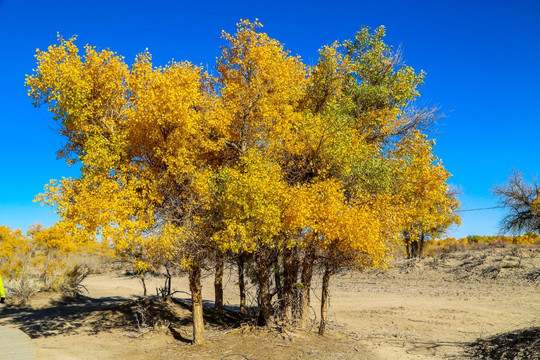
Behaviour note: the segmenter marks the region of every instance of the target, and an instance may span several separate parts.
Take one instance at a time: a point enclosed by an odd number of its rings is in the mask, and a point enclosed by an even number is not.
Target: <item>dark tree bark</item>
[[[425,235],[422,231],[418,236],[418,239],[414,240],[409,240],[408,244],[410,249],[408,256],[408,258],[419,258],[422,256],[425,239]]]
[[[408,232],[404,232],[403,235],[405,243],[406,249],[407,258],[412,258],[411,240],[410,235]]]
[[[417,241],[411,241],[410,246],[411,250],[410,251],[410,258],[416,258],[418,257],[419,247],[419,242]]]
[[[270,274],[268,265],[267,252],[262,249],[256,253],[257,274],[259,283],[260,299],[260,308],[259,313],[262,320],[262,326],[272,326],[274,322],[273,315],[272,300],[272,296],[270,290]]]
[[[280,312],[282,312],[283,308],[283,299],[284,295],[283,282],[282,273],[281,269],[282,269],[281,263],[282,263],[280,254],[278,255],[276,259],[274,270],[274,278],[276,290],[277,297],[277,301],[279,308]]]
[[[293,291],[293,286],[296,281],[297,271],[293,260],[294,254],[293,256],[294,249],[285,249],[283,253],[283,267],[284,271],[283,294],[283,306],[282,319],[285,324],[290,324],[292,321]]]
[[[313,271],[313,267],[315,258],[315,250],[313,247],[309,247],[306,251],[303,262],[302,268],[301,279],[302,283],[300,312],[301,314],[299,324],[302,327],[306,327],[309,321],[310,292]]]
[[[321,317],[319,329],[318,331],[319,335],[324,335],[327,322],[328,304],[329,287],[330,279],[333,273],[333,270],[327,266],[324,272],[322,284],[321,303]]]
[[[170,297],[172,292],[171,288],[172,280],[172,276],[168,267],[169,266],[165,266],[166,272],[165,292],[164,296],[165,295],[166,297]]]
[[[418,235],[418,239],[412,240],[409,232],[403,233],[406,248],[407,258],[411,259],[412,258],[420,258],[423,253],[424,244],[425,240],[425,233],[421,232]]]
[[[220,254],[215,267],[215,282],[214,280],[215,296],[214,309],[217,311],[223,311],[223,284],[224,262],[224,257]]]
[[[419,240],[418,253],[418,257],[421,257],[423,255],[423,251],[425,239],[425,233],[421,232],[423,233],[420,233]]]

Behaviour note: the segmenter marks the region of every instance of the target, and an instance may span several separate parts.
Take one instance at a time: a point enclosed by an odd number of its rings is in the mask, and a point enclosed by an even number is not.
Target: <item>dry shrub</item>
[[[64,293],[69,296],[77,297],[81,294],[83,290],[89,292],[86,288],[82,283],[86,277],[90,274],[90,270],[84,266],[76,265],[69,270],[65,272],[61,279],[60,291]]]
[[[95,245],[77,244],[65,233],[60,231],[58,227],[45,228],[38,224],[30,228],[26,237],[20,230],[13,230],[4,226],[0,226],[0,271],[6,283],[7,297],[12,298],[17,298],[25,302],[40,291],[62,292],[71,296],[77,296],[85,289],[82,282],[91,272],[106,268],[103,263],[110,262],[106,249],[99,244]]]
[[[69,254],[67,261],[70,267],[78,265],[85,268],[90,274],[100,274],[113,272],[124,268],[124,265],[117,261],[106,251],[97,251],[93,250],[91,251],[82,251]]]
[[[31,298],[41,290],[41,286],[36,276],[26,271],[21,271],[18,277],[9,279],[6,283],[6,290],[8,298],[13,298],[23,303],[27,303]]]
[[[171,300],[151,300],[147,298],[140,298],[131,304],[131,309],[138,332],[143,333],[150,331],[156,331],[165,330],[169,328],[171,324],[180,320],[172,309],[177,306]]]

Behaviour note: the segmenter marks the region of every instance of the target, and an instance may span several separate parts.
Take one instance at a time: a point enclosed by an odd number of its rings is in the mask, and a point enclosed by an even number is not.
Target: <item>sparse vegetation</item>
[[[454,251],[475,250],[479,250],[494,247],[503,247],[511,245],[536,245],[540,244],[540,235],[533,233],[528,233],[523,235],[507,236],[502,235],[486,236],[472,235],[465,238],[456,239],[454,238],[447,238],[439,240],[429,240],[425,242],[424,249],[424,255],[429,256],[434,256],[440,254]]]
[[[50,291],[63,293],[70,296],[78,296],[84,291],[83,280],[93,271],[100,272],[108,267],[103,265],[108,253],[98,246],[77,247],[77,243],[57,225],[48,229],[38,224],[31,227],[25,236],[20,229],[14,230],[5,226],[0,226],[0,270],[5,282],[8,299],[13,302],[21,301],[26,303],[39,292]]]

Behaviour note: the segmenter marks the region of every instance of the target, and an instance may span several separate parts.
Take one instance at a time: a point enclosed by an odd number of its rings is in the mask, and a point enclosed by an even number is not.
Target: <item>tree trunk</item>
[[[297,273],[295,269],[295,265],[293,259],[293,249],[285,249],[283,256],[284,279],[283,286],[283,306],[282,319],[285,324],[290,324],[292,321],[293,289],[293,286],[296,281],[296,277]]]
[[[283,293],[284,291],[283,286],[283,282],[281,268],[282,268],[281,264],[282,262],[281,257],[279,254],[276,258],[276,260],[274,270],[274,278],[276,290],[277,298],[277,302],[279,309],[280,313],[283,309]]]
[[[270,292],[270,282],[269,284],[270,277],[268,265],[264,250],[260,250],[260,251],[256,253],[257,273],[258,278],[259,282],[260,300],[260,307],[259,311],[263,321],[263,326],[269,326],[273,325],[273,316],[272,301],[272,296]]]
[[[417,240],[415,240],[411,242],[411,258],[417,258],[418,256],[419,241]]]
[[[292,281],[292,292],[291,299],[292,317],[292,321],[298,320],[300,318],[301,294],[301,287],[298,286],[299,281],[298,277],[301,269],[299,253],[296,247],[293,251],[291,261],[291,271],[290,278]]]
[[[143,291],[143,296],[146,297],[147,295],[147,289],[145,280],[144,275],[145,274],[141,274],[140,277],[141,283],[142,281]]]
[[[327,321],[328,305],[329,284],[332,273],[331,269],[329,267],[325,267],[323,278],[322,286],[321,303],[321,318],[320,322],[319,331],[318,330],[319,335],[324,335]]]
[[[223,309],[223,283],[224,263],[224,259],[223,255],[219,255],[216,265],[215,270],[215,282],[214,280],[215,295],[214,310],[221,312]]]
[[[168,267],[166,266],[165,265],[166,273],[167,273],[166,277],[165,288],[166,296],[169,297],[170,297],[172,292],[171,288],[172,280],[171,282],[172,276]]]
[[[189,274],[189,281],[192,298],[193,331],[193,339],[192,343],[196,345],[204,344],[205,340],[205,334],[203,314],[203,303],[201,283],[201,270],[199,266],[195,265],[190,269]]]
[[[406,250],[407,258],[411,258],[412,257],[411,248],[411,243],[410,234],[406,232],[403,234],[404,238],[406,247]]]
[[[239,254],[237,259],[238,271],[238,281],[240,296],[240,311],[243,315],[247,313],[246,304],[246,299],[245,276],[245,272],[244,268],[245,264],[244,256],[241,254]]]
[[[315,261],[315,250],[313,247],[309,247],[306,252],[304,259],[302,269],[301,280],[303,286],[301,292],[301,302],[300,311],[301,315],[299,323],[300,327],[306,327],[309,321],[310,292],[312,278],[314,259]]]
[[[419,237],[418,256],[416,257],[422,257],[424,244],[425,240],[425,234],[422,232]]]

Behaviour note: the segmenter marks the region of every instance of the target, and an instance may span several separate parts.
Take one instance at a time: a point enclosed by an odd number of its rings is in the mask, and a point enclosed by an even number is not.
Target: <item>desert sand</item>
[[[18,328],[30,336],[37,349],[38,360],[75,359],[230,359],[457,359],[478,358],[539,359],[540,352],[540,246],[509,246],[500,248],[458,251],[420,260],[396,259],[389,270],[344,271],[333,277],[331,285],[328,334],[322,337],[316,334],[319,308],[320,284],[316,283],[312,294],[313,326],[306,330],[291,328],[258,329],[234,312],[239,301],[233,269],[226,273],[225,296],[228,312],[220,317],[212,312],[213,286],[212,274],[208,273],[203,282],[203,293],[207,306],[206,313],[207,345],[190,346],[191,328],[187,277],[181,276],[173,277],[172,288],[177,291],[170,301],[157,301],[156,288],[163,286],[164,278],[152,276],[146,280],[150,298],[141,300],[143,288],[139,279],[118,271],[92,274],[83,283],[87,290],[77,299],[41,293],[26,306],[8,305],[1,310],[0,325]]]

